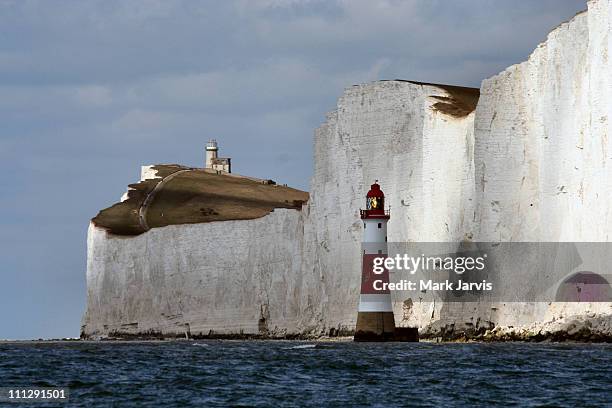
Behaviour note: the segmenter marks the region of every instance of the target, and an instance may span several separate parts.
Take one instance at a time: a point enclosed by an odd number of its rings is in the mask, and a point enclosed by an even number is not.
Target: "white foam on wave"
[[[298,345],[287,348],[285,349],[308,349],[315,348],[316,346],[316,344],[304,344],[302,345]]]

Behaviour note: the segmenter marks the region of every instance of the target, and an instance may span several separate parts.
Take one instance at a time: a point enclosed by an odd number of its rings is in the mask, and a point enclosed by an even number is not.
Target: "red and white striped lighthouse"
[[[385,197],[377,179],[366,196],[366,210],[360,210],[361,218],[363,222],[364,232],[362,244],[362,277],[360,299],[354,341],[383,341],[394,340],[395,325],[390,292],[387,285],[389,281],[389,272],[384,268],[375,270],[374,265],[375,258],[387,258],[387,223],[390,218],[390,213],[385,208]]]

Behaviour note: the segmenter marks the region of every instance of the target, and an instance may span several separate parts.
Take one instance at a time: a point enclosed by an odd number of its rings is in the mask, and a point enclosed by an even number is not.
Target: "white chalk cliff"
[[[612,38],[612,0],[589,0],[588,10],[555,28],[526,61],[482,82],[476,109],[472,109],[478,95],[470,89],[404,81],[382,81],[348,88],[314,136],[314,169],[309,200],[301,209],[279,208],[257,219],[174,225],[154,228],[135,236],[117,236],[91,222],[89,229],[87,273],[88,299],[82,329],[83,337],[158,335],[196,336],[255,334],[271,336],[295,336],[350,333],[354,328],[359,297],[362,225],[358,213],[370,184],[379,179],[392,215],[388,227],[389,242],[528,241],[610,241],[612,230],[612,146],[608,138],[612,108],[612,71],[608,57]],[[586,325],[612,337],[612,304],[547,302],[479,304],[424,302],[393,291],[396,325],[419,325],[422,334],[435,336],[452,331],[488,328],[487,338],[519,338],[543,331],[579,330]]]

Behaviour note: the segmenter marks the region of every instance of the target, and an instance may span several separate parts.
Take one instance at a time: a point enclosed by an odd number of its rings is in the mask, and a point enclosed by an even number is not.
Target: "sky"
[[[78,337],[86,298],[86,237],[89,220],[100,210],[117,202],[129,183],[138,181],[141,164],[174,163],[203,167],[204,146],[209,137],[218,139],[221,156],[231,156],[233,171],[308,190],[312,167],[312,135],[347,86],[383,79],[401,79],[479,87],[481,81],[526,58],[551,29],[587,7],[584,0],[303,0],[260,0],[208,1],[186,0],[94,1],[0,0],[0,339]]]

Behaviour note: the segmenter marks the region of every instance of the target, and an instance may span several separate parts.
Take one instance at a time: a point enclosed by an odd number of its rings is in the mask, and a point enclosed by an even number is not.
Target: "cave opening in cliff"
[[[566,278],[560,285],[556,293],[555,300],[561,302],[607,302],[612,301],[612,288],[606,278],[596,273],[588,271],[581,271],[573,274]]]

